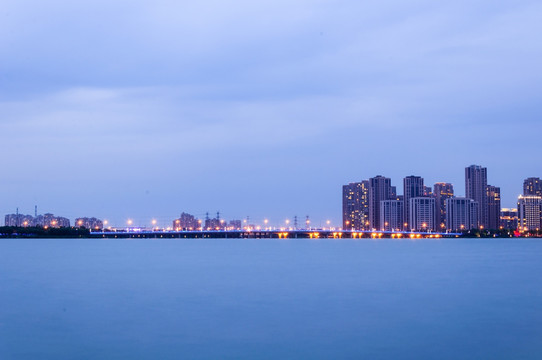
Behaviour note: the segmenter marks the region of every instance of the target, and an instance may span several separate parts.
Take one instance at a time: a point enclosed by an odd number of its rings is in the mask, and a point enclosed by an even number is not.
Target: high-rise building
[[[478,202],[478,226],[482,226],[488,229],[488,210],[487,187],[487,168],[476,165],[471,165],[465,169],[465,181],[466,197]]]
[[[435,213],[435,199],[430,197],[415,197],[410,199],[410,208],[409,206],[410,213],[409,217],[410,221],[408,225],[409,229],[416,231],[435,231],[435,223],[434,219]]]
[[[501,211],[500,227],[503,229],[510,230],[514,230],[518,229],[518,209],[510,208],[502,208]]]
[[[488,212],[488,219],[487,228],[490,229],[495,230],[499,229],[500,225],[501,205],[501,196],[500,189],[501,188],[489,185],[487,187],[487,196],[488,204],[487,202]]]
[[[391,184],[391,179],[380,175],[376,176],[376,177],[369,179],[369,229],[381,229],[380,218],[380,209],[381,201],[393,199],[393,190]]]
[[[366,228],[366,223],[368,222],[369,212],[369,181],[365,180],[364,181],[352,183],[343,186],[343,195],[342,199],[343,211],[343,229],[348,230],[362,230]]]
[[[524,231],[537,231],[541,229],[542,201],[542,197],[538,196],[534,196],[519,196],[518,201],[518,226],[519,230]]]
[[[403,227],[403,202],[398,200],[385,200],[381,201],[380,208],[380,229],[383,231],[388,231],[401,230]]]
[[[531,177],[524,180],[523,189],[523,195],[528,196],[542,196],[542,182],[540,178],[536,177]]]
[[[414,227],[411,225],[410,212],[410,199],[418,197],[423,197],[425,188],[424,185],[424,179],[419,176],[408,176],[403,179],[404,192],[403,190],[404,198],[404,221],[407,225],[406,224],[406,229],[411,229]]]
[[[436,227],[440,230],[446,229],[446,199],[452,198],[454,195],[454,190],[453,185],[449,183],[440,182],[434,184],[434,192],[433,192],[435,199],[435,219]]]
[[[478,227],[478,203],[471,199],[464,197],[454,197],[446,199],[446,228],[450,231],[457,231],[470,230]]]

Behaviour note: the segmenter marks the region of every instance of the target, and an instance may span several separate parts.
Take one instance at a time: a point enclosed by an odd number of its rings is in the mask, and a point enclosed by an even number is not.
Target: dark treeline
[[[0,228],[0,237],[7,238],[79,238],[88,237],[90,233],[89,229],[70,227],[54,228],[32,227],[17,227],[5,226]]]

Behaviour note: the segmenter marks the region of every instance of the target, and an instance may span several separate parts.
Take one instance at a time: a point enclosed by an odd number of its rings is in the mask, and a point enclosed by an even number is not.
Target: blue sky
[[[539,157],[541,148],[542,48],[542,3],[535,1],[461,1],[436,3],[432,1],[239,1],[227,3],[222,1],[177,2],[167,1],[3,1],[0,10],[0,143],[4,153],[0,200],[0,211],[31,213],[36,203],[40,210],[70,217],[98,215],[120,226],[128,217],[143,225],[155,217],[164,224],[184,210],[199,215],[220,210],[225,218],[267,219],[278,224],[291,217],[310,215],[316,224],[328,219],[340,223],[341,185],[380,174],[389,176],[400,189],[404,175],[422,175],[429,185],[437,181],[453,182],[459,195],[464,193],[464,167],[474,163],[489,167],[489,182],[502,188],[504,206],[514,206],[525,177],[542,175]]]

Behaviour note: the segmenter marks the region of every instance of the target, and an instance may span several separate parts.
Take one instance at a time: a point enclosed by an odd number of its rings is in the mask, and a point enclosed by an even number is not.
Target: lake
[[[348,240],[89,240],[0,240],[0,359],[162,359],[542,359],[542,241],[533,239]]]

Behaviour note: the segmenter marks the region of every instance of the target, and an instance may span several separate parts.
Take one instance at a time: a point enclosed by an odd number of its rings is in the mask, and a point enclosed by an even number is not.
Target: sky
[[[129,219],[142,226],[155,219],[165,226],[183,211],[202,217],[220,211],[223,218],[283,224],[285,220],[309,215],[316,226],[328,220],[339,226],[341,220],[341,185],[379,175],[389,176],[401,194],[403,176],[420,175],[429,186],[438,181],[453,182],[457,195],[464,195],[464,168],[474,163],[488,167],[488,183],[501,187],[504,207],[514,207],[525,177],[542,176],[540,161],[542,122],[542,2],[536,1],[461,0],[450,2],[385,0],[381,1],[213,1],[118,1],[3,0],[0,9],[0,145],[3,155],[0,182],[0,213],[33,213],[34,208],[65,217],[94,216],[109,220],[112,225],[122,226]]]

